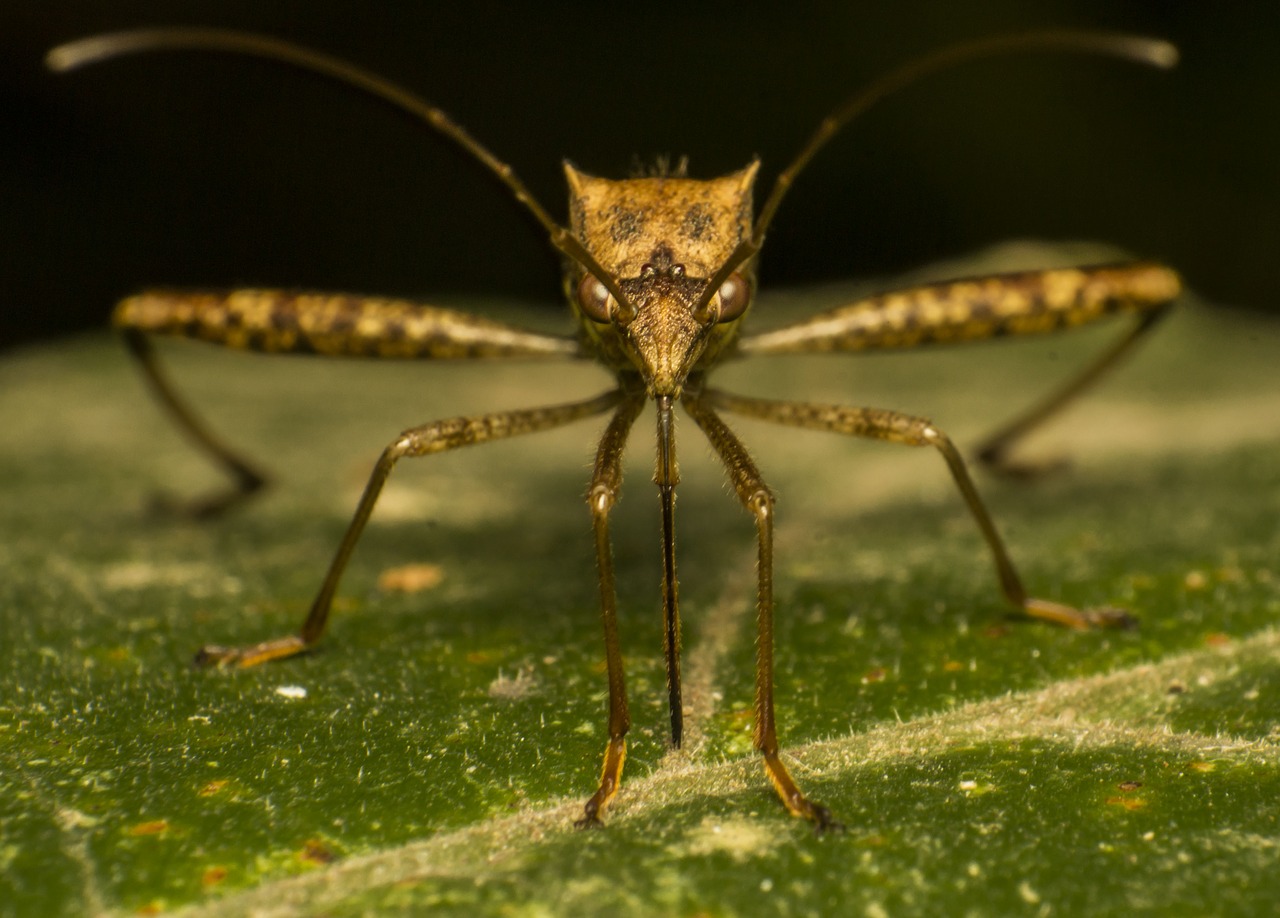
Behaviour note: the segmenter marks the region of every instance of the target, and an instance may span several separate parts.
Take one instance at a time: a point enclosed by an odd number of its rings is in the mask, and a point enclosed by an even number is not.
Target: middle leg
[[[706,401],[716,408],[785,425],[876,439],[914,446],[932,446],[941,453],[991,553],[1003,594],[1008,601],[1029,617],[1081,630],[1099,627],[1131,627],[1136,623],[1127,612],[1113,608],[1079,610],[1063,604],[1029,596],[1005,545],[968,472],[963,459],[949,437],[927,420],[892,411],[763,399],[735,395],[716,390],[707,390]]]
[[[196,665],[238,666],[247,667],[309,651],[320,639],[326,628],[334,597],[343,573],[395,464],[402,458],[431,455],[467,446],[551,429],[606,411],[621,398],[619,390],[610,390],[594,398],[561,405],[448,419],[406,430],[385,448],[373,471],[306,618],[297,633],[242,647],[206,645],[197,652]]]

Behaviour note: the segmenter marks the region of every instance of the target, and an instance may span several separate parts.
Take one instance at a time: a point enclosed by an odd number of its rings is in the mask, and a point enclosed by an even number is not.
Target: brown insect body
[[[567,164],[570,226],[556,223],[507,167],[436,107],[351,64],[272,39],[216,30],[164,29],[116,33],[73,42],[50,51],[48,65],[60,71],[138,51],[187,48],[256,55],[292,64],[355,86],[423,120],[490,170],[546,230],[552,246],[566,258],[565,289],[579,329],[574,336],[548,335],[426,304],[372,297],[257,290],[218,292],[148,291],[121,302],[113,319],[156,394],[178,424],[233,478],[232,488],[182,508],[197,517],[222,512],[262,487],[266,477],[210,433],[163,376],[147,336],[165,333],[260,351],[410,359],[589,357],[611,369],[617,385],[596,396],[560,405],[439,420],[404,430],[383,450],[299,633],[244,647],[205,646],[196,659],[205,664],[250,666],[307,651],[322,637],[343,571],[397,461],[547,429],[612,412],[599,443],[588,495],[598,571],[608,685],[608,738],[601,777],[578,825],[596,825],[620,786],[630,720],[617,624],[617,599],[608,520],[621,488],[623,450],[632,426],[650,399],[657,406],[655,481],[662,510],[664,644],[673,743],[681,742],[680,627],[675,547],[675,491],[679,480],[673,412],[679,402],[707,438],[757,529],[757,642],[754,740],[770,781],[787,809],[823,830],[840,827],[830,812],[801,793],[780,758],[773,704],[773,497],[749,453],[719,415],[731,412],[786,425],[937,449],[989,549],[1005,600],[1026,616],[1076,628],[1131,625],[1128,614],[1114,609],[1081,610],[1029,596],[955,445],[928,420],[892,411],[738,396],[708,386],[707,375],[724,359],[788,353],[862,350],[1045,332],[1126,311],[1139,316],[1134,328],[1075,379],[988,439],[978,455],[994,467],[1018,473],[1007,453],[1022,437],[1097,379],[1152,329],[1181,289],[1176,272],[1152,262],[1016,273],[923,285],[874,296],[772,331],[743,335],[741,325],[754,297],[756,259],[769,223],[795,177],[840,127],[889,92],[947,66],[1012,50],[1046,49],[1105,55],[1157,66],[1171,66],[1177,53],[1164,42],[1128,36],[1065,32],[995,38],[947,49],[895,71],[839,106],[780,174],[757,216],[752,209],[757,163],[719,178],[692,180],[681,169],[619,180],[592,177]]]

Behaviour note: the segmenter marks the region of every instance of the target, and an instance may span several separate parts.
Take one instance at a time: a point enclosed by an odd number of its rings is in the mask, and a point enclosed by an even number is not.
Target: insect
[[[678,403],[707,437],[757,530],[757,642],[754,741],[769,779],[787,810],[823,831],[840,827],[830,811],[801,792],[780,756],[774,712],[773,614],[773,496],[744,445],[721,418],[725,412],[800,427],[938,449],[989,549],[1004,597],[1025,616],[1075,628],[1125,626],[1128,614],[1116,609],[1081,610],[1029,596],[953,442],[928,420],[892,411],[745,397],[714,388],[708,378],[718,365],[732,359],[804,352],[856,351],[1045,332],[1128,311],[1139,317],[1128,333],[1077,378],[984,443],[979,456],[990,464],[1012,468],[1010,446],[1095,380],[1148,333],[1180,292],[1179,276],[1160,264],[1144,262],[1005,274],[923,285],[867,298],[773,331],[746,335],[741,328],[755,298],[757,257],[767,229],[797,175],[844,124],[894,90],[945,68],[990,55],[1032,50],[1096,54],[1166,68],[1176,61],[1176,50],[1164,41],[1123,35],[1060,31],[991,38],[949,48],[905,65],[846,100],[820,126],[776,180],[758,213],[752,207],[758,161],[718,179],[690,179],[683,168],[618,180],[590,176],[567,163],[569,224],[556,223],[507,166],[434,105],[349,63],[281,41],[235,32],[186,28],[127,31],[73,41],[49,52],[49,67],[62,71],[142,51],[189,49],[251,55],[278,60],[351,85],[419,118],[490,171],[538,222],[565,261],[564,286],[577,330],[566,337],[532,332],[452,310],[385,298],[254,290],[206,293],[154,290],[123,300],[112,319],[169,414],[233,480],[229,489],[185,508],[197,517],[219,513],[262,488],[266,478],[214,436],[170,386],[153,354],[148,335],[177,335],[255,351],[414,359],[593,358],[611,370],[617,382],[602,394],[571,403],[441,420],[404,430],[382,452],[299,633],[244,647],[205,646],[197,655],[201,664],[250,666],[308,651],[323,634],[341,576],[397,461],[549,429],[608,413],[588,491],[603,619],[608,690],[607,743],[599,782],[577,825],[597,826],[620,786],[630,720],[617,624],[617,598],[608,519],[621,487],[621,458],[630,431],[648,401],[656,406],[656,480],[661,504],[664,644],[672,743],[681,744],[680,624],[675,549],[675,494],[679,479],[673,416]]]

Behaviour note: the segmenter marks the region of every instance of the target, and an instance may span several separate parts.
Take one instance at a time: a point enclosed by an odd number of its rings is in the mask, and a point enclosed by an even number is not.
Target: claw
[[[812,804],[812,812],[811,817],[815,835],[822,836],[828,833],[842,833],[846,831],[845,825],[836,819],[831,811],[826,807],[816,804]]]
[[[1137,626],[1139,621],[1126,610],[1114,607],[1079,610],[1070,606],[1050,601],[1032,598],[1023,602],[1023,611],[1029,617],[1078,630],[1108,629],[1113,630],[1134,630]]]
[[[218,491],[199,497],[185,499],[165,492],[153,493],[147,500],[146,513],[153,518],[204,521],[215,519],[223,516],[250,499],[266,486],[267,481],[264,475],[241,479],[237,487]]]
[[[1071,460],[1064,456],[1049,457],[1041,460],[1018,460],[1008,458],[1003,450],[989,452],[985,451],[978,453],[978,459],[981,466],[990,473],[1007,480],[1022,482],[1035,481],[1065,473],[1071,466]]]
[[[589,830],[604,829],[604,822],[599,818],[600,807],[594,795],[584,806],[584,815],[579,819],[574,822],[574,828],[581,830]]]
[[[1126,610],[1118,607],[1100,607],[1093,609],[1086,609],[1081,613],[1090,626],[1102,629],[1130,631],[1136,630],[1139,625],[1139,620]]]
[[[240,653],[238,649],[219,645],[204,645],[196,653],[193,659],[193,665],[198,668],[204,668],[215,667],[222,668],[232,663],[239,657]]]
[[[221,668],[233,665],[241,667],[255,666],[273,660],[294,656],[308,651],[311,647],[301,636],[291,635],[246,647],[226,647],[219,645],[205,645],[195,654],[194,664],[199,667],[215,666]]]

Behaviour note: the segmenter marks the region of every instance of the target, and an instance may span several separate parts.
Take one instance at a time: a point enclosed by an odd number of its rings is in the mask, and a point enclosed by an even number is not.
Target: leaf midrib
[[[1137,744],[1184,756],[1280,755],[1280,742],[1171,730],[1161,725],[1118,722],[1107,716],[1120,695],[1130,704],[1147,699],[1154,707],[1173,681],[1226,675],[1246,659],[1274,656],[1280,651],[1280,630],[1268,629],[1221,648],[1201,649],[1099,675],[1063,681],[1038,689],[961,705],[952,710],[903,722],[887,722],[845,737],[798,746],[787,753],[809,777],[830,778],[901,763],[903,751],[944,750],[965,743],[1037,739],[1075,749]],[[574,796],[412,843],[350,858],[314,873],[265,882],[256,888],[183,910],[180,914],[205,917],[300,914],[408,880],[501,873],[523,863],[532,851],[576,833],[572,825],[583,801]],[[605,831],[626,832],[629,826],[686,797],[689,787],[697,787],[700,795],[724,799],[747,792],[764,781],[753,758],[717,763],[697,761],[688,755],[671,755],[651,774],[625,785]],[[797,821],[791,825],[799,845],[812,834]],[[757,817],[769,821],[787,820],[780,807],[777,813]]]

